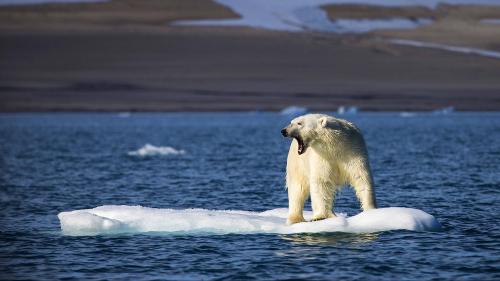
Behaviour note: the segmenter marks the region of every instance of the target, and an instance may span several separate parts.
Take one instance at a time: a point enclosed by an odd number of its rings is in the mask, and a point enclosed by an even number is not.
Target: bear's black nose
[[[288,135],[286,129],[287,128],[285,128],[281,130],[281,134],[285,137],[289,136]]]

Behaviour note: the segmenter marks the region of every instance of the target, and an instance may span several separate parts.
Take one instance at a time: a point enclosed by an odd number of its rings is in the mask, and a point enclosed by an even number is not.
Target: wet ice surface
[[[287,207],[287,197],[284,188],[284,171],[289,140],[282,137],[279,131],[291,120],[278,113],[132,114],[128,119],[113,114],[0,114],[0,201],[2,208],[0,219],[0,275],[4,279],[56,279],[69,278],[90,280],[159,279],[175,280],[250,279],[308,279],[321,280],[344,279],[368,280],[375,276],[381,280],[425,280],[436,278],[462,280],[499,280],[500,227],[496,219],[499,212],[500,113],[453,113],[448,114],[418,113],[403,117],[398,113],[362,113],[344,116],[359,125],[365,136],[374,173],[378,203],[381,208],[396,206],[418,209],[436,217],[444,229],[438,232],[398,230],[372,233],[255,233],[235,234],[146,232],[69,236],[62,233],[57,215],[61,212],[86,209],[107,205],[145,206],[158,209],[245,210],[253,214]],[[345,188],[336,199],[335,212],[351,218],[360,212],[353,192]],[[148,144],[186,150],[185,154],[171,155],[131,156],[127,154]]]
[[[408,208],[382,208],[366,211],[351,217],[347,217],[343,214],[339,214],[335,217],[319,221],[298,223],[286,226],[287,208],[282,208],[258,212],[241,211],[237,210],[177,209],[158,209],[139,206],[112,206],[102,206],[91,209],[69,211],[58,214],[63,234],[68,235],[81,235],[118,234],[128,233],[132,234],[158,232],[165,234],[173,233],[178,235],[203,234],[254,234],[273,233],[277,234],[342,232],[349,233],[370,233],[395,230],[432,231],[441,231],[441,225],[434,217],[420,210]],[[312,212],[308,211],[304,213],[306,221],[310,221],[312,217]]]

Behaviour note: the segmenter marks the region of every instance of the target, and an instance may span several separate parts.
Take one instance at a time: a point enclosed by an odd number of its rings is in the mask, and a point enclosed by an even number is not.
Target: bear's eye
[[[297,125],[302,126],[302,122],[298,122]]]

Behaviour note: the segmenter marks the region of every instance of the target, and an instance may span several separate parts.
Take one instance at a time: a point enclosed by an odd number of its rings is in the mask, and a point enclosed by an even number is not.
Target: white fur
[[[285,128],[289,134],[301,137],[306,146],[305,152],[298,154],[298,141],[294,138],[291,144],[287,161],[286,182],[288,190],[289,204],[289,213],[287,223],[291,224],[304,221],[303,214],[304,202],[310,195],[313,211],[313,221],[336,216],[332,213],[335,194],[342,186],[349,185],[354,188],[363,210],[376,209],[376,204],[372,177],[368,159],[368,155],[364,140],[358,128],[353,124],[345,120],[322,114],[308,114],[294,119],[289,126]]]

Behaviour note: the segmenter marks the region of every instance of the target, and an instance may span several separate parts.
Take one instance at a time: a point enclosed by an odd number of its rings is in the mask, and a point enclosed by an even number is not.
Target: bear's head
[[[309,146],[313,145],[316,140],[318,139],[318,135],[328,126],[333,122],[334,122],[335,118],[322,114],[307,114],[293,119],[289,125],[281,130],[282,136],[292,138],[296,140],[298,144],[298,154],[300,155],[304,153]]]

